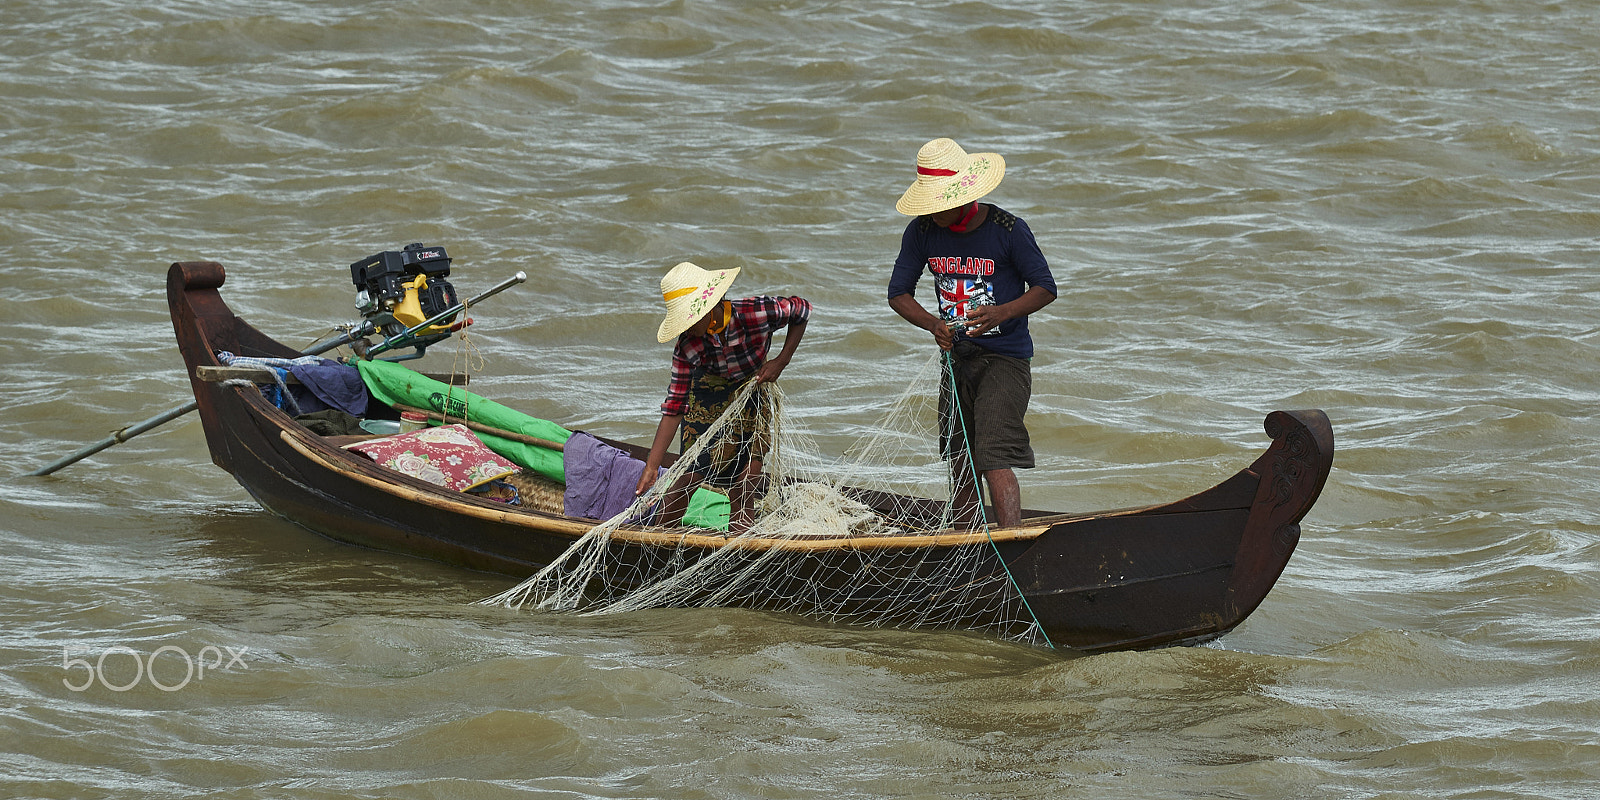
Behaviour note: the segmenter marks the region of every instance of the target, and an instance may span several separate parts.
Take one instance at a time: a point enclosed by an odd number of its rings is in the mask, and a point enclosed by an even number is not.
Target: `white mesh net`
[[[890,405],[880,423],[861,434],[841,457],[825,457],[795,416],[786,413],[777,385],[743,385],[723,413],[648,491],[623,512],[587,532],[558,559],[516,587],[479,603],[593,614],[611,614],[647,608],[736,606],[781,611],[847,624],[977,630],[1011,640],[1048,645],[985,527],[951,529],[962,510],[951,505],[952,464],[939,456],[937,381],[948,374],[937,355]],[[739,468],[719,461],[738,457],[739,441],[754,441],[757,458],[766,450],[760,477],[753,487],[755,519],[746,531],[646,525],[670,488],[698,459],[706,472]]]

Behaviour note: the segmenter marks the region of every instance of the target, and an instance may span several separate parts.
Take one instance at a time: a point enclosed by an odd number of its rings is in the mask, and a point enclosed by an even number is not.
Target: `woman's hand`
[[[778,379],[789,361],[780,356],[766,362],[758,369],[754,379],[756,383],[774,382]]]
[[[638,482],[635,493],[636,497],[645,494],[657,482],[661,466],[670,443],[682,420],[682,416],[664,416],[661,420],[649,454],[646,459],[645,469]]]
[[[646,469],[641,475],[636,488],[635,496],[643,496],[656,482],[658,477],[659,469],[655,470]]]
[[[754,379],[757,383],[772,382],[777,380],[792,358],[804,334],[807,325],[805,321],[791,323],[786,332],[784,344],[779,354],[765,362],[757,371]]]

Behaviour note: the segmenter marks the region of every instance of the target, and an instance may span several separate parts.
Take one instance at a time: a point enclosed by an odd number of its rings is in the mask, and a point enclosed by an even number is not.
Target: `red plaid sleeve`
[[[764,364],[773,333],[790,325],[808,321],[813,305],[801,297],[776,297],[760,296],[731,301],[732,315],[728,326],[719,337],[680,338],[675,349],[667,398],[661,409],[663,416],[678,416],[686,411],[692,373],[697,366],[733,381],[739,381],[752,375]]]

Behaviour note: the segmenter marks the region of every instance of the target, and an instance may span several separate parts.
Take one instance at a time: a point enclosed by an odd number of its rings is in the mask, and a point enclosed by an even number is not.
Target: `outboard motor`
[[[398,335],[458,305],[455,289],[446,279],[450,273],[451,260],[443,247],[411,243],[399,251],[384,251],[362,259],[351,265],[352,282],[358,290],[356,306],[364,318],[386,337]],[[459,312],[416,332],[416,343],[421,347],[449,336],[451,323]]]

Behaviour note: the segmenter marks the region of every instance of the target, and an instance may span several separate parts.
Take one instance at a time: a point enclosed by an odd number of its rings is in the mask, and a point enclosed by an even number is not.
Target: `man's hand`
[[[980,305],[969,307],[965,332],[969,336],[979,336],[999,325],[1010,317],[1004,310],[1004,306],[994,305]]]
[[[1022,296],[1008,303],[999,305],[985,305],[968,307],[966,336],[976,337],[995,328],[1005,321],[1019,317],[1027,317],[1055,300],[1055,295],[1043,287],[1032,286]]]
[[[910,323],[932,333],[940,348],[945,351],[952,350],[954,343],[954,335],[950,327],[926,310],[909,294],[901,294],[889,299],[889,305],[897,314]]]

